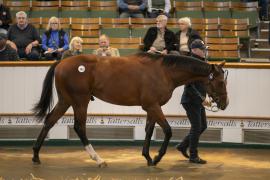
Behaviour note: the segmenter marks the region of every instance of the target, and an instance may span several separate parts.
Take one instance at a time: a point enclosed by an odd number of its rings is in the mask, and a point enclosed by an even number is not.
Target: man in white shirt
[[[162,14],[167,16],[168,17],[169,17],[169,13],[171,9],[171,1],[169,0],[148,0],[148,16],[151,18],[156,18],[157,16]]]

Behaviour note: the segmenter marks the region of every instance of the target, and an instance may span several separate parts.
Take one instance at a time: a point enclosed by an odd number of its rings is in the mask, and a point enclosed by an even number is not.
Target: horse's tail
[[[51,66],[48,71],[44,80],[43,85],[42,91],[40,99],[38,103],[34,105],[34,107],[32,110],[35,116],[40,120],[41,120],[44,118],[48,111],[50,111],[53,103],[53,85],[54,75],[55,69],[58,64],[61,61],[57,61],[52,65]]]

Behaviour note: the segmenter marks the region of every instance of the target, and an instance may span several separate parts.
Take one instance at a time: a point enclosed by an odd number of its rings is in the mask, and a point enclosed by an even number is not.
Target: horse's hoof
[[[32,158],[32,161],[34,165],[38,165],[42,163],[41,162],[40,160],[36,158]]]
[[[155,166],[160,162],[160,158],[157,156],[155,156],[153,162],[154,166]]]
[[[97,166],[100,168],[104,168],[108,166],[106,162],[105,161],[103,162]]]
[[[152,160],[150,161],[148,161],[147,164],[149,167],[154,166],[155,166]]]
[[[154,167],[156,165],[153,163],[148,163],[148,167]]]

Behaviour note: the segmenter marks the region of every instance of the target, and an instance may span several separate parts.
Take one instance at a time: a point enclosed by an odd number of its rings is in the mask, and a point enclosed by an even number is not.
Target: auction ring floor
[[[172,147],[169,147],[167,153],[157,167],[147,167],[145,159],[141,155],[141,147],[135,146],[120,146],[116,147],[108,146],[94,146],[99,155],[107,161],[109,167],[103,168],[98,168],[94,161],[90,160],[83,148],[78,146],[74,147],[67,146],[53,147],[43,146],[40,153],[41,165],[33,165],[31,161],[32,155],[32,151],[31,147],[0,147],[0,180],[19,179],[25,180],[28,179],[42,180],[40,179],[53,180],[70,180],[74,179],[79,180],[145,180],[188,180],[192,179],[209,180],[242,180],[255,179],[270,180],[270,149],[242,149],[220,148],[200,148],[200,156],[204,159],[208,161],[208,164],[202,165],[191,164]],[[151,147],[151,154],[153,156],[157,153],[158,147]]]

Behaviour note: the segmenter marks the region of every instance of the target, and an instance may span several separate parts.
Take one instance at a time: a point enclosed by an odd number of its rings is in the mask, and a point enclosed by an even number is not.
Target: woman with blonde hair
[[[104,34],[99,37],[99,48],[94,51],[93,54],[100,56],[120,56],[119,51],[117,48],[114,48],[110,47],[109,38],[107,35]]]
[[[83,40],[79,37],[75,36],[77,37],[74,37],[72,38],[70,43],[69,46],[69,50],[65,51],[62,56],[62,59],[64,59],[68,57],[74,56],[82,54],[82,46]]]
[[[61,27],[60,20],[56,17],[51,17],[49,20],[47,28],[42,37],[42,49],[44,50],[44,54],[46,59],[49,60],[57,59],[57,60],[61,59],[63,52],[69,48],[69,44],[68,35]]]
[[[179,27],[179,31],[175,34],[176,36],[176,49],[179,50],[180,54],[183,55],[190,55],[190,44],[196,39],[202,39],[200,35],[196,30],[192,29],[191,25],[191,21],[190,18],[187,17],[183,17],[178,20]]]

